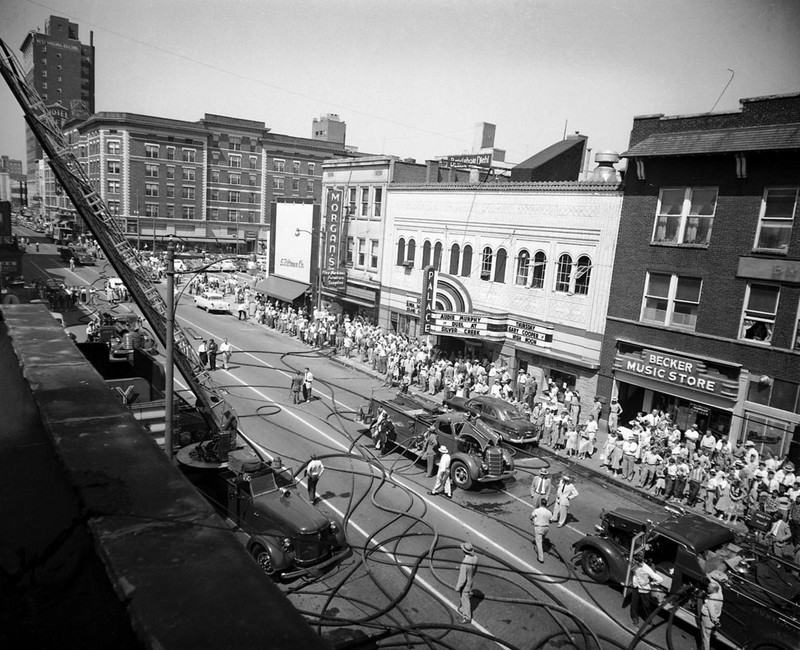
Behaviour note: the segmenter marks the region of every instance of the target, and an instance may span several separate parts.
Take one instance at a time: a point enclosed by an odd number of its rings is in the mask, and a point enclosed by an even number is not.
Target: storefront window
[[[745,440],[754,442],[758,451],[762,454],[767,450],[775,456],[780,457],[787,452],[792,436],[793,426],[788,422],[746,412],[744,426]]]
[[[795,383],[773,378],[765,375],[751,379],[748,389],[748,401],[786,411],[800,413],[800,401],[798,397],[800,385]]]

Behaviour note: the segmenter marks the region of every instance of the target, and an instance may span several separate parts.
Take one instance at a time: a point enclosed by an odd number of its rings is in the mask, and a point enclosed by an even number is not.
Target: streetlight
[[[324,231],[320,228],[320,244],[318,254],[318,261],[316,273],[316,310],[319,311],[322,305],[321,293],[322,287],[322,271],[321,267],[322,263],[322,239],[324,235]],[[303,232],[307,233],[313,237],[314,232],[296,227],[295,236],[299,237],[302,231]]]

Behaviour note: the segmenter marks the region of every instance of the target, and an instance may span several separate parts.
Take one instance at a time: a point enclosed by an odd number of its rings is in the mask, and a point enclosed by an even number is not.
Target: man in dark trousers
[[[314,504],[317,500],[316,493],[316,487],[320,477],[324,471],[324,467],[321,461],[317,459],[316,454],[312,453],[310,457],[311,459],[307,465],[305,470],[308,488],[308,498],[310,503]]]
[[[298,370],[295,375],[292,377],[290,390],[292,395],[292,404],[299,404],[302,400],[301,392],[303,383],[303,375],[302,371]]]
[[[426,477],[433,477],[435,473],[435,461],[436,451],[439,446],[438,438],[434,427],[430,426],[426,432],[422,444],[422,448],[420,456],[426,460]]]
[[[474,548],[470,542],[461,543],[461,549],[465,554],[460,566],[459,575],[455,589],[460,595],[460,604],[458,611],[461,616],[461,623],[466,624],[471,622],[472,616],[471,598],[473,585],[473,580],[477,570],[477,558],[475,554]]]

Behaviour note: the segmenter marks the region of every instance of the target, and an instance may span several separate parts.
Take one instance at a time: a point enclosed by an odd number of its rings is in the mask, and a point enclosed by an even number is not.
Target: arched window
[[[458,275],[460,258],[460,247],[458,243],[454,243],[451,248],[450,254],[449,273],[454,276]]]
[[[406,247],[406,243],[404,238],[400,238],[398,242],[397,249],[397,256],[396,265],[401,265],[406,261],[405,255]]]
[[[466,245],[463,250],[462,262],[462,266],[461,277],[470,277],[471,273],[472,261],[472,248],[470,245]]]
[[[532,275],[531,288],[541,289],[544,288],[545,275],[547,263],[547,259],[545,253],[539,250],[534,256]]]
[[[568,254],[564,253],[559,257],[557,266],[555,288],[555,292],[562,292],[566,293],[570,292],[570,285],[572,270],[572,257]]]
[[[580,256],[577,261],[577,266],[575,276],[575,282],[574,293],[577,295],[588,295],[592,263],[588,256]]]
[[[481,269],[480,278],[483,280],[489,281],[491,277],[493,254],[491,247],[488,246],[483,249],[481,263]]]
[[[423,245],[422,260],[421,268],[426,268],[430,264],[431,256],[431,245],[430,241],[425,241]]]
[[[415,256],[416,246],[414,238],[408,240],[407,249],[406,260],[412,262],[411,266],[413,266],[413,262],[415,261]]]
[[[524,286],[527,285],[530,271],[530,255],[528,251],[523,249],[518,253],[515,280],[515,284]]]
[[[498,283],[504,283],[505,281],[507,254],[506,249],[500,248],[497,252],[496,256],[494,277],[494,281]]]
[[[437,242],[434,247],[433,264],[436,270],[441,272],[441,264],[443,247],[441,243]]]

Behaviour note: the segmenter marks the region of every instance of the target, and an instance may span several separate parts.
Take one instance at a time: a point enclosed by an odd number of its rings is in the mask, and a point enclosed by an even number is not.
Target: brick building
[[[742,99],[740,111],[680,116],[651,115],[635,117],[628,151],[624,154],[629,159],[602,360],[600,393],[619,397],[625,422],[640,410],[665,409],[683,430],[694,423],[724,439],[755,441],[761,450],[797,457],[800,412],[800,230],[794,225],[800,179],[800,94]]]

